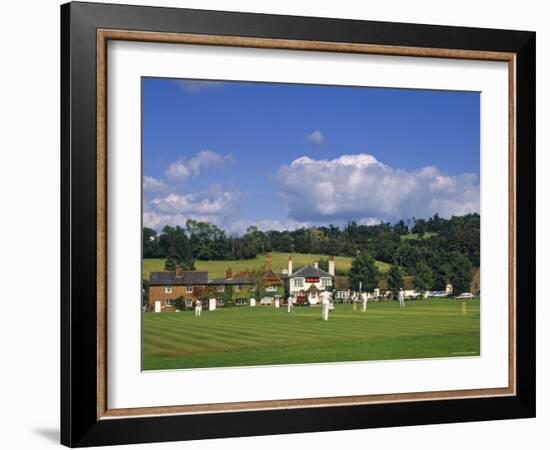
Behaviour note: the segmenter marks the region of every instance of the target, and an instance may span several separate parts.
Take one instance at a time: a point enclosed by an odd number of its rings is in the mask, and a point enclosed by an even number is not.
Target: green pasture
[[[416,240],[420,239],[418,233],[413,233],[409,234],[401,235],[401,240]],[[437,232],[425,232],[422,238],[423,239],[428,239],[438,234]]]
[[[234,273],[241,271],[263,269],[265,266],[265,255],[259,255],[254,259],[247,260],[209,261],[195,261],[196,270],[201,271],[209,271],[209,279],[225,277],[227,268],[231,268]],[[288,261],[288,257],[292,255],[293,263],[293,270],[295,271],[300,267],[322,258],[326,259],[327,255],[274,252],[270,254],[272,258],[272,267],[275,272],[280,272],[287,267]],[[148,280],[150,271],[163,271],[165,259],[143,259],[143,277]],[[352,257],[348,257],[336,256],[335,260],[336,274],[342,273],[347,273],[351,266]],[[380,271],[385,272],[389,269],[389,264],[383,262],[377,261],[377,265]]]
[[[202,312],[202,316],[197,318],[193,312],[163,313],[143,313],[143,369],[146,370],[331,362],[465,356],[477,356],[480,351],[480,300],[476,298],[465,302],[452,299],[426,299],[407,302],[405,309],[400,309],[397,301],[369,303],[367,311],[354,310],[351,305],[336,305],[326,322],[321,320],[321,309],[317,307],[296,307],[290,315],[285,308],[243,306]]]

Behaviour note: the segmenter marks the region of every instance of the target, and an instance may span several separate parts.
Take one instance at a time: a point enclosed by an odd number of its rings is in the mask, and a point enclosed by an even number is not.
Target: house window
[[[275,286],[267,286],[265,289],[266,292],[275,292],[277,291],[277,287]]]
[[[245,299],[237,299],[235,302],[236,305],[247,305],[247,300]]]
[[[218,285],[217,290],[219,292],[224,292],[225,288],[225,286],[223,285]]]
[[[322,281],[322,285],[323,287],[327,287],[332,285],[332,279],[330,278],[322,278],[321,281]]]
[[[217,306],[224,306],[224,300],[222,299],[218,299],[217,302]]]
[[[188,307],[192,307],[193,303],[193,299],[191,298],[186,298],[185,301],[185,305]]]
[[[193,286],[191,285],[187,285],[186,288],[186,292],[188,293],[192,293],[193,291]]]
[[[175,301],[171,299],[167,299],[166,301],[165,299],[165,304],[166,306],[170,306],[175,304]]]
[[[295,278],[294,281],[295,286],[298,287],[304,287],[304,279],[302,278]]]
[[[235,291],[238,292],[240,291],[241,287],[242,286],[238,284],[236,285],[235,286]]]
[[[167,294],[171,294],[172,292],[172,287],[170,286],[165,286],[164,291]]]

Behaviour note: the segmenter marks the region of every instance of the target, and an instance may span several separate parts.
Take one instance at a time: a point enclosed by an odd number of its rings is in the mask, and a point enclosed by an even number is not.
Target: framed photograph
[[[61,6],[62,338],[61,443],[71,447],[535,417],[535,32],[85,3],[71,3]]]

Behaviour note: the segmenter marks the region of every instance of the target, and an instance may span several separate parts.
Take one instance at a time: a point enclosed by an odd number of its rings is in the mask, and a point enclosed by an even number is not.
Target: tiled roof
[[[407,290],[414,290],[413,281],[414,277],[412,276],[405,276],[403,277],[404,285],[404,289]]]
[[[253,280],[249,278],[234,278],[230,279],[222,278],[220,279],[214,279],[209,281],[208,284],[217,285],[229,285],[250,284],[255,284],[254,280]]]
[[[208,282],[208,272],[206,271],[184,271],[183,274],[183,284],[204,284]]]
[[[283,284],[283,282],[281,278],[271,270],[269,270],[264,274],[263,279],[266,282],[270,284]]]
[[[165,271],[165,272],[150,272],[149,283],[151,285],[195,285],[208,284],[208,271],[184,271],[181,278],[176,277],[174,271],[169,272]]]
[[[290,276],[291,277],[333,277],[329,273],[308,264],[308,265],[304,266]]]

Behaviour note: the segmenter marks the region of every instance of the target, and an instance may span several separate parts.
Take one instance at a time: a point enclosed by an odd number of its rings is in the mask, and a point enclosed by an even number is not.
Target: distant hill
[[[265,254],[257,255],[256,259],[244,260],[200,261],[195,261],[196,270],[205,271],[209,271],[209,279],[225,277],[227,268],[231,268],[234,273],[241,271],[263,269],[265,262]],[[287,269],[288,257],[292,255],[293,265],[293,272],[305,265],[320,259],[326,259],[328,255],[274,252],[270,253],[272,260],[272,267],[275,272],[279,273]],[[143,259],[143,277],[148,280],[150,271],[163,271],[165,259]],[[335,256],[335,262],[336,274],[341,273],[347,273],[351,266],[352,257]],[[386,272],[389,268],[389,264],[377,260],[376,264],[381,272]]]

